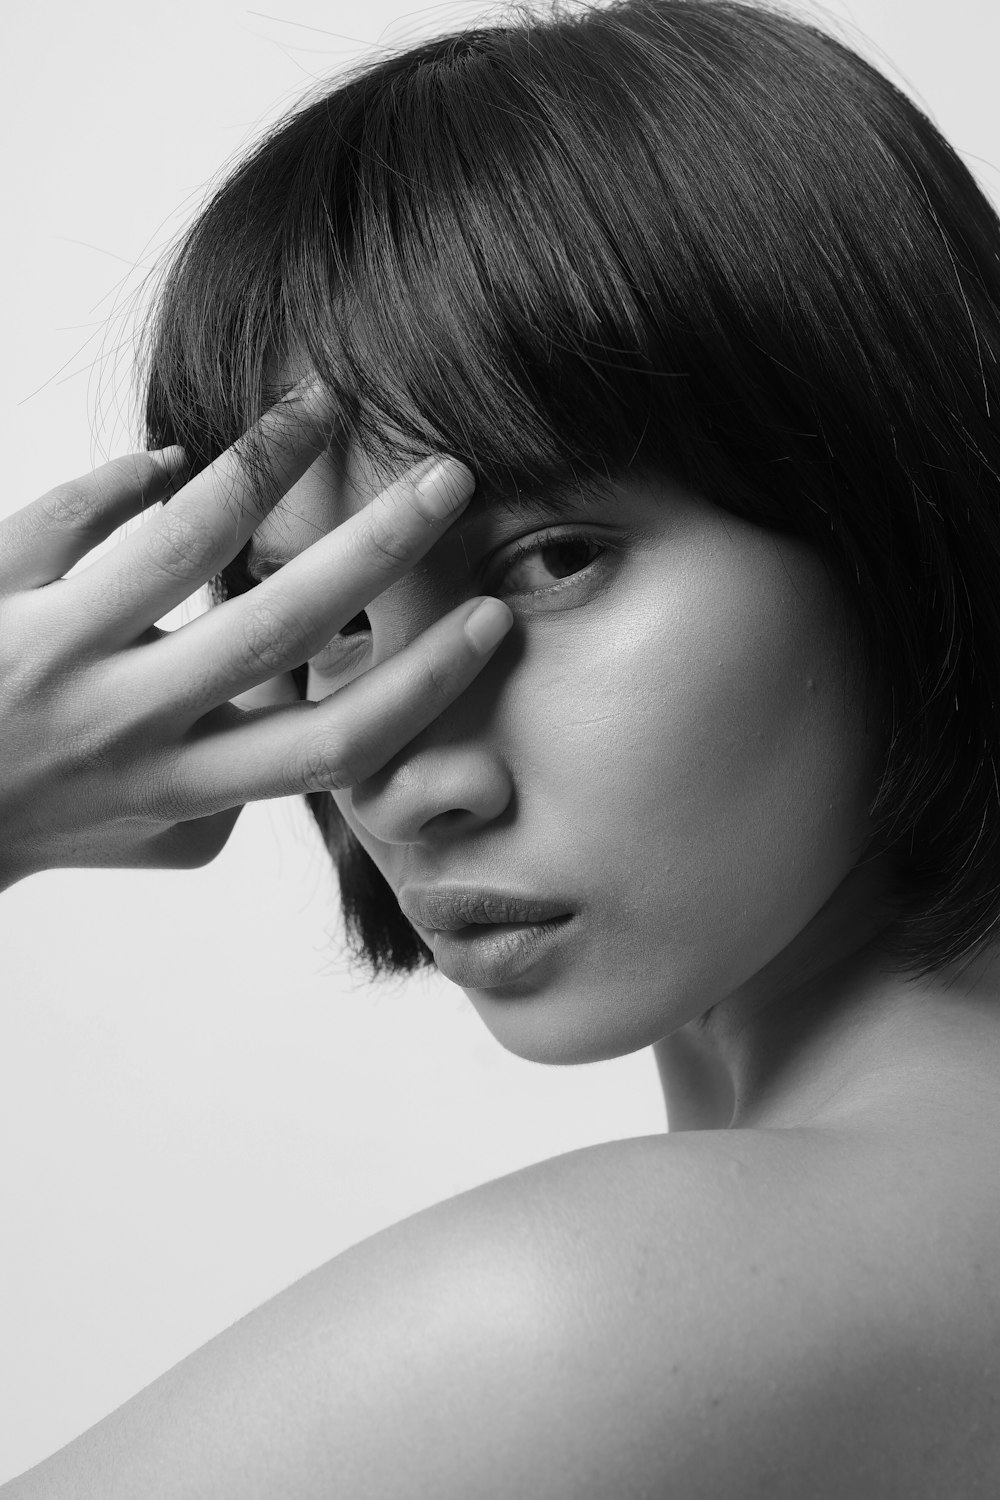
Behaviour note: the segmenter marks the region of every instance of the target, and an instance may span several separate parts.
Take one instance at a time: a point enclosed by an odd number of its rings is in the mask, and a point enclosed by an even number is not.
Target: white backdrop
[[[665,1118],[651,1053],[586,1067],[548,1069],[508,1056],[484,1030],[459,989],[438,976],[378,990],[351,979],[329,941],[339,931],[335,880],[302,803],[290,798],[247,808],[220,858],[196,872],[55,871],[24,881],[0,899],[0,1482],[40,1460],[262,1300],[356,1241],[437,1200],[538,1159],[602,1140],[663,1130]],[[2,68],[5,338],[0,380],[4,465],[0,515],[111,456],[139,447],[130,402],[129,309],[149,266],[190,216],[222,166],[307,88],[379,42],[394,45],[501,11],[457,2],[404,12],[399,0],[260,0],[267,13],[227,0],[175,0],[153,7],[122,0],[12,7],[4,18]],[[925,105],[996,201],[1000,196],[1000,125],[995,102],[1000,25],[988,0],[838,0],[811,13],[828,17]],[[198,600],[160,623],[179,625],[201,606]]]

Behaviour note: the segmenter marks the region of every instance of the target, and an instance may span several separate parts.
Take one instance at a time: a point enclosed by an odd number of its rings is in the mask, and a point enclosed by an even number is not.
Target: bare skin
[[[892,972],[885,953],[880,901],[888,876],[878,861],[852,871],[830,900],[787,948],[737,992],[655,1045],[654,1050],[668,1106],[671,1130],[769,1129],[870,1119],[905,1136],[910,1128],[952,1111],[956,1124],[972,1125],[985,1109],[981,1127],[988,1141],[989,1112],[1000,1070],[1000,953],[992,946],[974,960],[919,980]]]
[[[960,1116],[945,1100],[932,1098],[924,1123],[906,1125],[864,1107],[828,1125],[687,1132],[609,1144],[542,1163],[416,1215],[339,1256],[228,1330],[37,1469],[0,1492],[11,1500],[69,1500],[75,1496],[294,1497],[540,1496],[547,1500],[749,1497],[916,1500],[991,1494],[999,1462],[996,1377],[1000,1298],[1000,1214],[989,1190],[997,1109]]]
[[[85,1435],[0,1492],[10,1500],[915,1500],[994,1494],[1000,1476],[1000,1196],[994,1154],[1000,1129],[1000,963],[996,955],[914,984],[888,970],[881,913],[888,872],[882,860],[857,861],[873,749],[852,718],[837,745],[834,790],[852,824],[809,868],[812,907],[789,936],[757,963],[757,925],[719,927],[716,947],[687,976],[681,947],[674,970],[636,970],[644,985],[616,996],[617,1038],[650,1029],[671,1133],[577,1150],[421,1212],[325,1264],[174,1368]],[[591,622],[585,748],[590,774],[599,775],[602,725],[620,722],[597,694],[635,679],[626,670],[599,671],[598,630],[603,612],[641,609],[646,566],[658,578],[675,558],[676,589],[738,586],[773,597],[773,579],[801,567],[800,590],[788,594],[795,646],[836,659],[809,559],[742,545],[678,499],[669,538],[642,496],[621,497],[643,524],[626,595],[617,584],[512,601],[518,671],[503,657],[473,657],[460,630],[467,603],[442,616],[453,588],[455,549],[440,529],[410,562],[364,566],[348,551],[348,527],[375,523],[382,507],[348,474],[338,488],[324,458],[303,451],[273,520],[290,555],[262,588],[288,603],[313,583],[320,618],[276,649],[274,680],[245,663],[218,670],[228,698],[260,691],[274,706],[188,745],[192,706],[178,714],[165,653],[149,664],[146,693],[157,693],[173,729],[143,756],[218,751],[216,799],[223,789],[224,736],[270,722],[289,736],[277,758],[285,774],[305,715],[322,720],[342,747],[372,742],[368,725],[386,719],[416,644],[437,628],[434,648],[458,661],[440,701],[417,712],[417,689],[389,754],[355,751],[356,774],[332,788],[341,810],[395,888],[432,860],[443,870],[477,840],[510,862],[522,851],[560,848],[595,819],[620,827],[625,805],[596,806],[587,824],[569,801],[552,815],[564,844],[545,844],[547,824],[535,817],[521,843],[508,784],[530,807],[532,776],[554,797],[587,796],[588,786],[565,772],[546,781],[546,720],[529,756],[503,738],[570,680],[550,670],[562,631]],[[467,991],[486,1024],[526,1054],[545,1051],[554,1062],[581,1046],[577,1015],[560,1004],[559,972],[533,995]],[[283,706],[282,662],[295,666],[366,603],[372,626],[371,697],[361,702],[361,682],[315,683],[311,704]],[[821,771],[843,683],[767,711]],[[584,1040],[613,1043],[605,975],[583,936],[565,991],[594,1022]],[[704,674],[677,670],[665,722],[675,725],[675,755],[662,774],[677,775],[690,741],[676,729],[686,712],[721,724],[727,701],[703,697]],[[682,905],[709,840],[663,823],[684,878],[663,943],[713,913]],[[92,783],[76,804],[57,798],[35,844],[54,858],[66,850],[66,831],[108,806]],[[723,794],[744,751],[725,735],[697,748],[698,795]],[[198,637],[198,660],[224,658],[243,639],[238,608],[223,606],[218,636]],[[257,789],[276,780],[262,740],[249,747],[241,775]],[[204,790],[209,772],[173,782],[191,786],[190,819],[219,817]],[[775,800],[774,831],[798,838],[803,803],[785,813]],[[89,834],[96,864],[123,853],[107,831]],[[634,812],[676,817],[677,799],[655,796]],[[600,875],[578,890],[600,925]],[[732,721],[751,737],[767,731],[741,711]],[[66,654],[81,616],[64,616]],[[639,899],[617,920],[645,921]],[[741,659],[738,686],[747,687],[752,658]],[[584,868],[571,845],[565,869]]]
[[[88,866],[187,867],[205,863],[219,853],[246,801],[345,784],[372,771],[468,684],[510,624],[506,610],[491,602],[499,628],[476,639],[465,627],[474,611],[467,602],[387,667],[319,711],[310,704],[245,709],[232,703],[316,651],[372,597],[413,564],[460,512],[472,492],[471,474],[451,462],[424,495],[404,475],[359,522],[320,542],[280,577],[168,634],[153,623],[193,593],[238,553],[265,515],[326,447],[331,423],[320,391],[297,388],[261,420],[269,468],[256,491],[232,450],[188,483],[152,521],[71,580],[61,575],[147,503],[163,499],[176,475],[179,455],[131,455],[50,493],[0,523],[0,670],[2,887],[43,869]]]

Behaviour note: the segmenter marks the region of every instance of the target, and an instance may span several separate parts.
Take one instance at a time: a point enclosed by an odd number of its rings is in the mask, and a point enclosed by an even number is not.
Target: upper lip
[[[422,887],[412,885],[402,887],[398,894],[400,907],[409,921],[428,930],[458,930],[472,924],[525,923],[547,921],[556,917],[570,914],[566,900],[560,899],[552,900],[500,890],[440,885]]]

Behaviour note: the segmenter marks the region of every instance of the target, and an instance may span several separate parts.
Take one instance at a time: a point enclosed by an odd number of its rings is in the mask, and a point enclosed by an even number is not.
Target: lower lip
[[[435,931],[432,936],[435,963],[444,976],[464,988],[485,989],[497,987],[520,977],[560,942],[571,923],[570,916],[541,923],[534,923],[470,926],[454,931]]]

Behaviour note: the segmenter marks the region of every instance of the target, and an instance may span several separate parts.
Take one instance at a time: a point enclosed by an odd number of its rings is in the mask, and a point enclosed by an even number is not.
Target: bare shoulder
[[[1000,1481],[1000,1222],[994,1176],[956,1147],[856,1131],[715,1131],[635,1139],[570,1153],[486,1185],[399,1227],[397,1271],[421,1262],[421,1284],[444,1315],[444,1327],[419,1329],[437,1348],[422,1358],[437,1398],[503,1462],[504,1482],[481,1493],[561,1500],[698,1497],[883,1500],[997,1492]],[[454,1494],[476,1494],[484,1448],[475,1445]],[[453,1346],[441,1333],[468,1318]]]
[[[141,1492],[150,1500],[343,1497],[352,1500],[638,1500],[803,1500],[922,1500],[996,1493],[1000,1470],[1000,1236],[993,1184],[953,1170],[942,1154],[833,1131],[733,1131],[639,1138],[576,1151],[508,1175],[415,1215],[338,1256],[245,1318],[7,1492],[13,1500],[98,1493],[110,1500]]]

